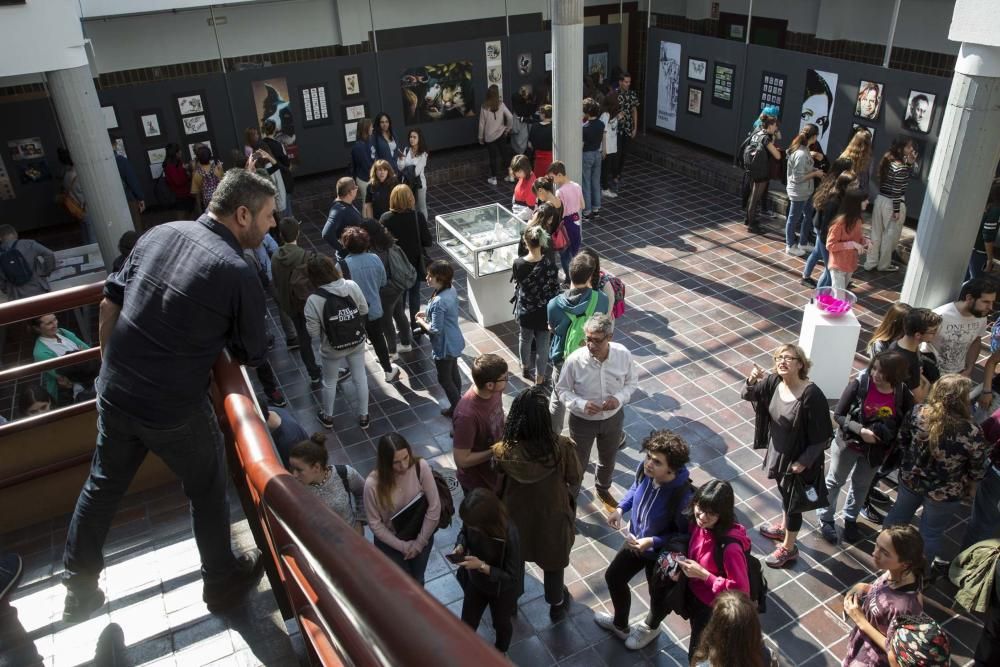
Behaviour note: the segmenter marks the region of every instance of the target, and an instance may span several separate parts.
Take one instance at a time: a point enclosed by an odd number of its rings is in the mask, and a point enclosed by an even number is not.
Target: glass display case
[[[436,216],[436,229],[437,241],[447,254],[462,266],[472,278],[478,279],[490,275],[509,272],[517,255],[517,247],[526,224],[506,208],[497,203]]]

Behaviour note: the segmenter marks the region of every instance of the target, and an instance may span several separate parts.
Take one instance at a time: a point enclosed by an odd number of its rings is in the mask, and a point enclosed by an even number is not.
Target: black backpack
[[[319,293],[324,297],[325,301],[323,308],[323,324],[329,344],[336,350],[344,350],[352,348],[365,342],[366,338],[364,319],[357,305],[350,296],[341,296],[329,291],[320,289]]]
[[[18,241],[16,239],[12,244],[9,249],[0,253],[0,267],[7,282],[15,286],[23,286],[31,280],[33,273],[31,267],[17,248]]]
[[[454,499],[447,482],[439,471],[431,466],[432,476],[439,494],[440,511],[438,529],[446,529],[451,525],[453,517],[455,513]],[[419,481],[421,468],[417,462],[417,476]]]
[[[761,130],[757,130],[749,135],[744,141],[737,156],[741,167],[748,172],[752,180],[757,181],[768,179],[769,174],[768,152],[764,144],[765,132]]]
[[[750,592],[749,596],[757,605],[758,613],[766,613],[766,598],[768,591],[768,584],[766,579],[763,575],[763,568],[758,558],[752,555],[751,550],[742,550],[746,560]],[[720,573],[725,573],[723,557],[723,553],[726,546],[731,543],[738,543],[738,539],[726,536],[715,543],[714,556],[715,563]]]

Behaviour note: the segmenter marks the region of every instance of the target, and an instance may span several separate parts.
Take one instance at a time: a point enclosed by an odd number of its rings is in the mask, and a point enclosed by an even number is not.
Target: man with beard
[[[942,319],[937,335],[929,349],[935,353],[938,366],[942,375],[948,373],[958,373],[970,377],[979,356],[981,345],[981,338],[987,331],[987,316],[991,313],[996,299],[997,287],[991,280],[980,278],[968,281],[962,286],[958,300],[933,309]]]

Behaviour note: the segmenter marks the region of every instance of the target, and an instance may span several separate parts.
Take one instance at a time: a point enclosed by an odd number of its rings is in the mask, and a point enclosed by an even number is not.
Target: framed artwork
[[[357,139],[357,131],[358,121],[352,121],[344,123],[345,139],[345,143],[348,145],[352,145]]]
[[[860,80],[858,94],[856,99],[855,116],[864,120],[873,121],[878,120],[881,113],[883,101],[883,84],[864,80]]]
[[[832,124],[834,110],[835,96],[839,75],[834,72],[828,72],[811,69],[807,69],[806,76],[806,83],[801,110],[799,130],[806,124],[815,124],[819,130],[818,140],[824,153],[828,152],[829,130]]]
[[[166,158],[166,148],[158,148],[146,150],[149,163],[151,176],[154,180],[160,177],[163,173],[163,163]]]
[[[114,105],[101,106],[101,110],[104,118],[106,129],[110,130],[119,128],[118,121]]]
[[[591,51],[587,53],[587,73],[594,79],[596,84],[599,85],[603,83],[607,77],[609,72],[608,46],[604,44],[593,46]]]
[[[784,99],[786,83],[786,75],[778,73],[765,71],[762,74],[760,89],[760,99],[759,108],[761,112],[766,108],[770,107],[777,108],[777,116],[780,120],[784,106]]]
[[[473,78],[475,70],[471,61],[455,61],[455,62],[431,64],[407,68],[400,74],[400,90],[403,107],[403,122],[407,125],[419,123],[434,122],[477,116]],[[355,119],[345,116],[345,121]]]
[[[859,130],[863,129],[869,132],[872,138],[872,145],[874,145],[874,141],[876,132],[876,128],[868,125],[865,125],[855,122],[852,125],[851,136],[847,137],[848,142],[852,139],[855,133]]]
[[[525,52],[517,55],[517,63],[518,73],[522,76],[530,75],[532,71],[532,62],[533,58],[531,52]]]
[[[913,132],[924,134],[929,133],[935,105],[936,95],[916,90],[910,90],[903,120],[903,129]]]
[[[705,82],[707,77],[707,62],[708,61],[692,57],[688,58],[687,79],[703,82]]]
[[[185,136],[202,134],[208,132],[208,128],[206,116],[203,114],[199,114],[181,118]]]
[[[733,104],[733,94],[735,82],[735,66],[723,63],[717,62],[714,67],[713,71],[712,92],[712,102],[714,105],[726,108],[732,108]]]
[[[913,164],[913,175],[920,177],[925,178],[930,169],[931,161],[931,153],[932,149],[929,149],[925,140],[912,139],[913,144],[916,154],[916,158]]]
[[[140,137],[145,140],[160,141],[163,135],[163,125],[161,111],[154,109],[137,111],[136,115],[140,130]]]
[[[299,88],[304,116],[303,126],[309,127],[327,124],[331,122],[328,109],[327,98],[327,88],[325,83],[309,84]]]
[[[361,82],[361,69],[352,69],[350,70],[343,70],[340,72],[342,87],[342,98],[347,99],[356,98],[362,96]]]
[[[656,126],[672,132],[676,131],[676,122],[679,109],[679,80],[682,63],[681,56],[681,44],[661,40],[659,51],[659,66],[657,91]]]
[[[356,121],[366,117],[366,105],[363,103],[357,105],[347,106],[344,107],[344,121]]]
[[[203,93],[198,92],[191,93],[177,96],[176,99],[180,115],[183,116],[194,114],[205,114],[205,107],[203,99]]]
[[[189,152],[192,160],[196,160],[196,156],[195,152],[197,148],[201,146],[206,146],[211,152],[212,150],[213,158],[217,159],[212,148],[211,141],[206,140],[190,143],[188,144]]]
[[[115,153],[122,156],[122,157],[128,158],[127,152],[125,146],[123,137],[119,136],[112,136],[113,149]]]
[[[297,164],[299,155],[293,109],[294,103],[285,77],[262,80],[256,80],[251,82],[253,101],[257,121],[262,129],[266,122],[271,121],[275,124],[274,139],[282,143],[292,164]]]
[[[42,142],[40,137],[31,137],[29,138],[18,139],[7,142],[8,150],[12,160],[16,161],[38,159],[43,158],[45,154]]]
[[[696,116],[702,116],[703,87],[689,86],[688,91],[687,112]]]

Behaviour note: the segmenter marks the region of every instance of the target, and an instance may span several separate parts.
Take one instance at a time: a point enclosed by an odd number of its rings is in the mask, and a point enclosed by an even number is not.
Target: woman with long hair
[[[373,125],[371,119],[365,118],[357,121],[356,140],[351,150],[351,159],[350,174],[354,179],[359,189],[356,200],[363,204],[367,199],[367,192],[373,161],[370,142]]]
[[[548,167],[552,161],[553,132],[552,125],[552,108],[550,104],[544,104],[538,109],[539,122],[532,124],[529,130],[528,143],[534,152],[534,173],[537,179],[546,175]]]
[[[616,277],[614,275],[602,269],[599,254],[590,247],[585,247],[580,249],[580,254],[585,254],[593,260],[594,264],[594,271],[591,280],[591,288],[598,291],[602,292],[607,296],[609,305],[611,309],[608,314],[614,317],[615,294],[611,279]]]
[[[436,484],[430,467],[426,461],[413,455],[409,442],[399,433],[389,433],[381,437],[377,443],[375,468],[366,478],[364,488],[364,508],[369,526],[374,534],[374,545],[422,586],[427,563],[433,547],[433,536],[438,526],[441,505]]]
[[[508,138],[513,126],[513,116],[501,99],[498,86],[494,84],[489,86],[479,117],[478,136],[479,143],[486,146],[489,158],[489,167],[491,175],[488,180],[489,184],[496,185],[500,171],[509,163],[511,151]],[[513,178],[509,175],[504,179],[513,183]]]
[[[416,323],[430,336],[432,347],[432,355],[437,373],[437,378],[449,402],[449,407],[442,410],[440,414],[450,418],[461,397],[461,376],[458,369],[457,361],[465,347],[465,340],[458,322],[459,313],[457,292],[453,286],[454,268],[447,260],[435,260],[426,268],[426,284],[434,291],[425,311],[416,313]]]
[[[776,550],[764,561],[769,567],[780,568],[797,559],[799,551],[795,543],[797,535],[802,526],[802,511],[793,505],[793,500],[802,501],[799,491],[807,487],[815,492],[820,507],[826,496],[826,488],[823,479],[824,451],[828,449],[833,435],[827,398],[819,388],[809,380],[808,373],[811,363],[803,350],[796,344],[784,344],[775,349],[773,373],[766,375],[755,363],[742,392],[742,397],[753,405],[755,413],[754,449],[767,449],[764,465],[768,478],[777,481],[783,512],[783,525],[762,525],[759,529],[763,536],[778,543]]]
[[[519,532],[515,523],[509,518],[507,510],[491,489],[474,488],[463,500],[459,508],[459,515],[463,524],[451,557],[459,564],[458,579],[465,593],[461,615],[461,620],[474,630],[478,628],[484,611],[489,606],[495,635],[495,648],[503,654],[507,653],[513,634],[513,619],[517,611],[517,600],[524,591],[524,560],[521,552]]]
[[[757,150],[766,150],[767,156],[767,170],[757,174],[750,173],[751,189],[747,202],[745,224],[748,230],[755,233],[761,233],[761,229],[756,220],[757,208],[758,204],[766,192],[770,179],[770,164],[774,161],[779,161],[783,158],[780,150],[774,145],[775,137],[778,133],[778,122],[776,117],[762,113],[759,118],[760,125],[753,133],[750,138],[750,145],[757,147]]]
[[[932,387],[925,403],[913,409],[903,424],[899,437],[901,454],[897,500],[885,517],[884,527],[909,523],[918,508],[924,507],[919,528],[925,543],[925,555],[930,563],[940,554],[944,532],[954,524],[954,516],[962,501],[985,475],[984,461],[987,448],[981,428],[971,419],[971,380],[959,374],[944,374]]]
[[[426,249],[432,245],[432,239],[427,220],[423,214],[415,210],[415,198],[409,186],[402,184],[393,187],[388,202],[388,211],[379,218],[381,225],[395,238],[396,242],[406,255],[416,272],[414,283],[405,293],[401,299],[401,304],[408,304],[411,334],[414,339],[418,339],[425,332],[416,324],[416,316],[420,308],[420,290],[426,271],[424,255]],[[410,351],[405,345],[400,347],[400,351]],[[402,332],[399,339],[403,339]]]
[[[924,555],[924,540],[918,531],[909,525],[889,527],[881,531],[876,540],[872,555],[875,567],[881,573],[872,584],[858,583],[845,594],[843,606],[845,615],[855,624],[848,638],[847,652],[842,664],[849,667],[881,667],[890,665],[886,653],[886,638],[891,624],[898,616],[920,614],[923,610],[921,591],[927,567]]]
[[[850,170],[851,162],[845,159],[839,159],[834,161],[831,171],[825,175],[813,196],[813,206],[816,212],[813,222],[817,240],[804,265],[802,284],[811,287],[822,287],[829,286],[832,280],[829,271],[829,255],[826,244],[830,223],[835,218],[844,194],[855,178],[854,172]],[[818,282],[812,279],[811,275],[816,265],[821,259],[824,263],[824,270]]]
[[[806,123],[790,143],[787,153],[787,180],[786,189],[789,199],[789,206],[785,229],[786,248],[784,253],[800,257],[813,249],[808,244],[813,222],[813,210],[812,198],[815,178],[824,176],[822,170],[814,168],[814,160],[809,147],[819,133],[817,125]]]
[[[860,127],[854,133],[850,141],[841,154],[838,159],[847,159],[851,161],[851,168],[857,179],[857,187],[868,193],[870,182],[870,170],[872,155],[872,135],[866,128]]]
[[[388,114],[380,111],[373,120],[373,131],[370,138],[371,154],[375,160],[382,160],[389,164],[395,176],[396,160],[402,153],[392,129],[392,123]]]
[[[399,182],[393,166],[388,160],[378,159],[373,162],[369,176],[368,186],[363,208],[363,217],[378,220],[390,209],[390,197],[393,190]]]
[[[829,255],[828,269],[831,276],[832,287],[846,290],[859,263],[859,255],[866,247],[863,231],[862,211],[867,207],[868,193],[857,188],[850,188],[845,193],[837,216],[831,223],[826,242]]]
[[[720,594],[713,603],[711,616],[701,635],[691,659],[691,667],[766,667],[771,664],[771,654],[763,641],[757,605],[743,591],[729,590]]]
[[[866,271],[878,270],[884,272],[898,271],[898,266],[892,264],[891,259],[906,219],[906,193],[918,155],[913,140],[905,136],[898,136],[893,142],[889,150],[883,155],[877,170],[877,182],[880,189],[873,206],[871,225],[872,245],[867,255],[864,267]]]
[[[871,358],[889,349],[890,345],[904,336],[904,321],[911,308],[908,304],[898,301],[889,307],[879,324],[873,332],[866,347],[866,353]]]
[[[428,218],[427,197],[427,188],[426,169],[429,155],[423,133],[420,128],[412,128],[408,133],[408,145],[398,159],[397,164],[400,173],[409,167],[413,167],[414,177],[419,183],[419,188],[415,182],[411,189],[415,188],[416,209]]]
[[[519,326],[518,349],[522,377],[537,384],[545,384],[549,379],[549,347],[550,335],[547,311],[549,301],[560,293],[559,269],[558,262],[550,248],[550,237],[541,225],[529,225],[521,236],[528,255],[514,259],[511,278],[515,284],[514,309]]]
[[[518,154],[513,157],[510,164],[509,172],[514,178],[516,182],[513,193],[511,210],[520,220],[529,221],[537,205],[537,198],[533,189],[536,178],[532,170],[530,160],[524,154]]]
[[[514,399],[509,409],[501,440],[492,447],[495,464],[505,477],[500,496],[519,532],[523,560],[535,563],[543,572],[544,599],[550,606],[550,615],[557,619],[564,618],[569,607],[569,595],[564,585],[564,569],[568,566],[575,536],[575,502],[569,492],[581,483],[582,471],[573,441],[554,432],[548,406],[548,393],[542,385],[523,389]]]

